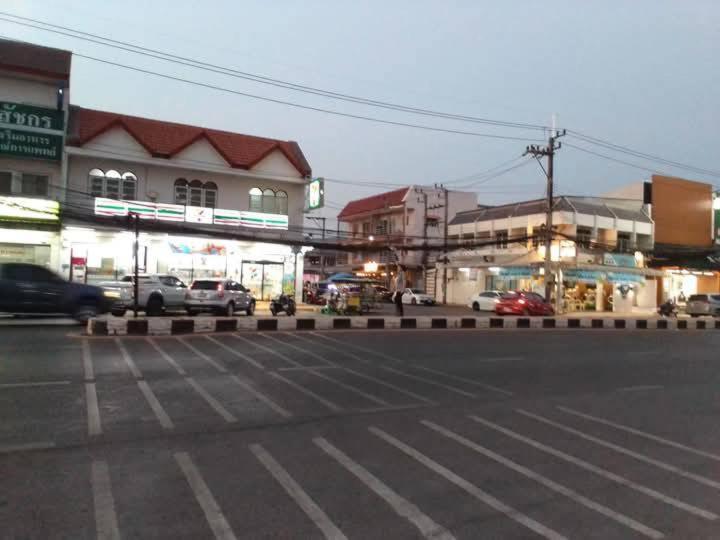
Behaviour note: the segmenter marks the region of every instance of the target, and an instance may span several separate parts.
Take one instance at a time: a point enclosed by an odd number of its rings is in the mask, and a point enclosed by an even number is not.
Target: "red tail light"
[[[217,287],[217,294],[218,298],[223,298],[224,296],[224,289],[223,284],[219,283]]]

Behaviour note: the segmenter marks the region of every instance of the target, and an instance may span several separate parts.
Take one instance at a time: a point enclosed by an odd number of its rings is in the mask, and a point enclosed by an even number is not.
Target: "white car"
[[[432,296],[427,294],[423,291],[419,289],[406,288],[403,294],[402,299],[402,304],[420,304],[431,305],[435,304],[435,300]]]
[[[470,307],[475,311],[494,311],[496,303],[499,301],[503,293],[500,291],[485,291],[477,294],[472,297],[471,298],[468,305]]]

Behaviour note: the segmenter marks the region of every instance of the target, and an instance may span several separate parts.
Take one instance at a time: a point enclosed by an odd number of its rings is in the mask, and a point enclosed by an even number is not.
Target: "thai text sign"
[[[26,157],[53,160],[60,160],[62,152],[62,136],[28,131],[20,131],[12,129],[4,129],[0,128],[0,155],[7,155],[19,157]]]
[[[58,131],[62,131],[64,124],[64,114],[62,110],[52,109],[8,102],[0,101],[0,124],[10,125],[20,128],[39,128]]]

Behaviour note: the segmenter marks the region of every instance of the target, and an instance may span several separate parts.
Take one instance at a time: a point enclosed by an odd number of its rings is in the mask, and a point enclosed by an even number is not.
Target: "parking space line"
[[[182,375],[186,375],[186,371],[167,353],[163,350],[159,346],[154,339],[147,337],[146,340],[172,367],[176,370],[178,374]]]
[[[240,352],[235,350],[231,347],[210,336],[203,336],[208,340],[212,342],[234,355],[242,359],[258,369],[265,371],[265,368],[258,362],[252,358]]]
[[[91,467],[91,480],[93,495],[93,501],[97,536],[98,540],[120,540],[121,536],[118,527],[114,498],[112,493],[111,482],[108,465],[104,460],[93,460]]]
[[[367,364],[371,363],[369,361],[351,352],[346,349],[340,349],[326,343],[323,343],[322,346],[332,350],[362,363]],[[300,340],[304,341],[310,344],[316,344],[311,340],[307,336],[298,334],[294,336]],[[313,332],[309,332],[309,334],[315,337],[321,338],[325,336],[318,334]]]
[[[386,366],[379,366],[379,368],[405,377],[424,382],[444,389],[457,394],[476,399],[477,395],[466,391],[428,378],[415,375],[399,370]]]
[[[665,387],[661,385],[636,385],[634,386],[622,387],[617,389],[617,391],[622,391],[626,392],[631,391],[640,391],[657,390],[661,390]]]
[[[328,408],[336,412],[343,411],[342,407],[320,396],[312,391],[293,381],[275,372],[268,372],[269,375],[288,384],[300,392],[307,395],[326,406]]]
[[[440,540],[454,540],[454,536],[448,531],[425,514],[415,505],[397,493],[360,464],[353,460],[340,450],[323,438],[314,438],[313,442],[325,452],[333,458],[383,500],[400,516],[405,518],[417,528],[424,538]]]
[[[194,378],[190,377],[186,377],[185,379],[196,392],[224,419],[229,423],[237,422],[237,418],[233,415],[216,399],[200,386]]]
[[[85,392],[87,412],[88,432],[89,437],[96,436],[101,434],[102,430],[95,383],[89,382],[85,384]]]
[[[641,453],[633,451],[624,447],[585,433],[581,431],[564,425],[539,415],[520,409],[516,409],[516,412],[558,429],[617,452],[634,458],[643,462],[692,480],[715,489],[720,489],[720,482],[686,471],[675,466],[653,458]]]
[[[132,374],[136,379],[142,379],[143,377],[142,373],[132,359],[129,353],[122,342],[121,339],[116,337],[114,340],[117,346],[120,351],[122,357]]]
[[[343,388],[379,405],[388,406],[391,404],[386,401],[371,394],[367,393],[356,387],[340,381],[315,370],[310,370],[309,373],[328,381],[332,382],[342,388]]]
[[[191,351],[198,357],[206,362],[222,373],[227,373],[228,371],[225,367],[216,361],[208,355],[198,349],[193,345],[181,338],[177,337],[175,339],[182,344]]]
[[[276,371],[281,371],[285,372],[286,371],[290,372],[295,371],[302,371],[323,370],[344,369],[340,366],[332,365],[322,365],[318,366],[313,366],[291,367],[281,367],[276,369]]]
[[[553,540],[565,540],[564,536],[534,520],[528,516],[509,506],[430,458],[377,427],[370,426],[369,431],[439,475],[493,509],[544,537]]]
[[[249,447],[255,456],[295,502],[313,522],[328,540],[347,540],[347,538],[342,532],[330,519],[327,515],[311,498],[303,489],[277,461],[260,444],[254,444]]]
[[[137,383],[140,389],[162,427],[166,429],[174,429],[174,424],[145,380],[137,381]]]
[[[22,388],[29,387],[59,386],[70,385],[72,381],[66,380],[60,381],[40,381],[36,382],[16,383],[10,383],[0,384],[0,389]]]
[[[450,379],[459,381],[492,391],[504,394],[510,396],[514,395],[514,393],[510,391],[475,380],[446,373],[442,371],[417,365],[414,365],[413,368],[443,376]]]
[[[655,539],[663,538],[664,534],[641,523],[623,514],[613,510],[584,496],[579,493],[494,452],[456,433],[430,421],[422,420],[421,423],[427,427],[490,459],[499,463],[518,473],[539,483],[549,489],[567,497],[572,500],[646,536]]]
[[[617,423],[595,416],[590,415],[564,406],[557,406],[558,409],[566,413],[617,429],[629,433],[672,447],[684,450],[691,453],[718,461],[720,461],[720,455],[688,446],[678,442],[674,441],[625,425]]]
[[[185,477],[194,495],[205,515],[207,521],[216,539],[221,540],[236,540],[236,536],[223,514],[220,508],[202,476],[190,457],[186,452],[176,452],[174,457]]]
[[[271,340],[289,347],[297,351],[305,354],[330,366],[335,366],[336,364],[330,361],[321,355],[313,351],[299,346],[294,344],[287,341],[282,341],[274,337],[267,334],[260,334],[261,336]],[[290,337],[290,333],[282,333],[288,337]]]
[[[276,403],[271,399],[251,386],[251,385],[243,381],[235,375],[230,375],[230,379],[243,388],[255,396],[259,400],[276,412],[282,416],[288,418],[293,416],[291,412],[288,411]]]
[[[379,351],[353,344],[346,343],[322,334],[315,332],[309,332],[309,334],[322,339],[336,343],[345,347],[350,347],[363,352],[374,355],[378,357],[383,358],[394,363],[402,363],[400,360]]]
[[[95,379],[91,355],[90,347],[88,339],[82,339],[81,343],[82,349],[82,355],[85,381],[91,381]]]
[[[632,481],[626,478],[571,455],[544,444],[506,428],[472,414],[469,418],[485,426],[551,455],[589,471],[669,505],[705,519],[714,520],[718,518],[716,514],[689,504]]]
[[[247,343],[252,346],[256,347],[277,357],[295,367],[302,367],[302,364],[296,361],[284,354],[271,348],[261,344],[257,343],[237,334],[232,334],[232,337]]]
[[[35,443],[14,444],[8,445],[0,445],[0,454],[26,451],[39,450],[45,450],[55,448],[55,442],[37,442]]]

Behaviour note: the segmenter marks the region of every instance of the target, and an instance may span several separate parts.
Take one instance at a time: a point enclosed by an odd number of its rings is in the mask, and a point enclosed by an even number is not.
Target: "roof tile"
[[[361,199],[350,201],[341,211],[338,215],[338,219],[341,219],[385,208],[402,204],[403,201],[410,187],[405,187],[396,190],[375,195]]]

